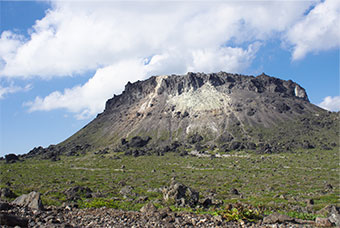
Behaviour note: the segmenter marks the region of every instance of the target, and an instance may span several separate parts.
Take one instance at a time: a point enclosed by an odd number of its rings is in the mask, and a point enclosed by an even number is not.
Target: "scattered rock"
[[[327,190],[325,191],[329,191],[333,190],[333,186],[330,184],[326,184],[325,189]]]
[[[4,197],[9,198],[13,198],[17,196],[17,195],[12,192],[9,188],[5,187],[5,188],[0,189],[0,198],[6,198]]]
[[[157,209],[154,205],[154,204],[150,202],[146,204],[140,209],[140,212],[145,213],[153,213],[157,211]]]
[[[202,203],[201,203],[204,208],[207,208],[213,205],[212,200],[213,199],[207,198],[205,199],[204,199]]]
[[[308,199],[307,202],[307,206],[311,206],[314,205],[314,200],[312,199]]]
[[[315,225],[319,227],[332,227],[332,224],[328,218],[323,218],[317,217],[315,221]]]
[[[239,191],[236,189],[234,188],[230,190],[230,193],[236,195],[240,195]]]
[[[121,189],[119,193],[125,197],[132,196],[136,195],[132,192],[134,188],[131,186],[127,186],[129,185],[125,186]]]
[[[253,116],[255,114],[256,110],[257,109],[251,108],[247,111],[246,115],[247,114],[249,116]]]
[[[189,187],[188,187],[183,184],[179,183],[174,180],[172,180],[169,187],[167,187],[163,188],[163,198],[166,202],[173,201],[176,205],[181,206],[188,206],[192,207],[196,206],[199,200],[199,193]]]
[[[307,140],[304,140],[302,143],[302,148],[307,149],[312,149],[316,147]]]
[[[24,194],[15,199],[12,203],[21,206],[26,206],[32,209],[38,210],[42,210],[43,209],[43,205],[41,200],[40,197],[40,193],[33,191],[28,194]]]
[[[42,211],[33,210],[29,208],[13,205],[8,212],[0,211],[0,227],[49,227],[53,228],[60,227],[66,228],[77,227],[196,227],[200,228],[211,227],[280,227],[315,227],[316,222],[296,219],[289,221],[289,219],[277,219],[274,221],[280,221],[284,224],[274,223],[269,223],[272,225],[265,225],[265,223],[249,223],[242,221],[227,221],[220,215],[213,216],[208,214],[196,214],[184,211],[180,212],[174,212],[168,207],[159,210],[150,202],[143,206],[140,211],[126,211],[109,208],[102,208],[80,209],[68,206],[64,207],[49,207]]]

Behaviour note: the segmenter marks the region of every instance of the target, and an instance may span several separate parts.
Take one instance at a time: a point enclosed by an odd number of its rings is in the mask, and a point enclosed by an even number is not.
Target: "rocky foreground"
[[[0,214],[0,223],[4,228],[9,227],[99,227],[314,227],[317,225],[327,227],[333,224],[327,219],[320,219],[316,221],[310,221],[294,219],[284,215],[273,214],[256,223],[246,223],[242,221],[238,221],[228,222],[223,220],[221,216],[202,215],[185,212],[173,212],[168,208],[158,210],[152,207],[144,211],[139,212],[131,211],[124,211],[107,208],[91,209],[79,209],[67,207],[65,208],[49,207],[44,210],[36,210],[25,207],[15,205],[2,202],[0,205],[1,209]]]
[[[12,202],[0,202],[0,225],[5,228],[10,227],[101,227],[330,227],[340,225],[340,208],[333,206],[327,207],[329,218],[317,218],[313,221],[297,219],[284,215],[275,213],[265,217],[253,223],[241,220],[235,221],[228,221],[220,215],[198,214],[187,212],[174,212],[169,208],[158,209],[151,203],[147,203],[139,212],[135,211],[125,211],[108,208],[84,209],[80,209],[68,206],[62,207],[44,207],[41,202],[39,193],[33,192],[29,194],[23,195],[19,197]]]

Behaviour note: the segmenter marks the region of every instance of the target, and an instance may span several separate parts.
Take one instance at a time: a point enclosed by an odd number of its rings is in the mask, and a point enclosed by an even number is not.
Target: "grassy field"
[[[112,153],[104,155],[88,155],[76,157],[63,157],[58,161],[30,159],[12,164],[7,164],[0,160],[0,188],[8,187],[18,195],[35,190],[43,194],[42,198],[45,205],[60,205],[66,201],[65,190],[73,186],[82,186],[91,188],[93,192],[98,193],[98,197],[89,199],[82,198],[77,204],[84,207],[97,207],[104,206],[132,210],[137,210],[148,201],[153,201],[159,207],[167,206],[162,202],[162,193],[153,190],[168,185],[173,176],[178,181],[200,192],[201,198],[213,195],[216,200],[223,201],[224,204],[240,202],[252,205],[263,209],[266,214],[275,211],[282,212],[296,217],[311,218],[322,208],[331,204],[340,206],[339,196],[340,192],[339,179],[340,181],[339,153],[338,149],[330,150],[323,150],[313,149],[288,153],[260,155],[254,153],[238,152],[228,153],[228,157],[218,158],[201,158],[189,156],[181,157],[174,153],[167,153],[163,156],[143,156],[139,157],[125,156],[119,153]],[[134,196],[126,199],[119,192],[123,186],[133,186]],[[142,196],[147,196],[148,200],[144,202],[135,201]],[[234,188],[238,190],[240,194],[236,195],[230,192]],[[307,200],[313,200],[315,204],[307,205]],[[121,159],[114,159],[117,155]]]

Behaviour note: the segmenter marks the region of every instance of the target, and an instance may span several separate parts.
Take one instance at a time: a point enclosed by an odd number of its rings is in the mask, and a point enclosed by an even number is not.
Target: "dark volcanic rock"
[[[6,213],[0,213],[0,225],[4,225],[12,227],[18,226],[21,227],[28,227],[28,221],[30,221],[26,218],[21,217],[13,215]]]
[[[200,135],[196,133],[196,134],[189,136],[188,141],[189,143],[194,144],[202,141],[203,139],[204,138]]]
[[[11,206],[10,204],[6,202],[1,202],[0,200],[0,211],[3,211],[8,210],[12,208],[12,204]]]
[[[6,163],[13,163],[19,160],[19,157],[17,155],[13,154],[7,154],[6,156],[5,154],[5,159]]]
[[[130,148],[131,147],[142,147],[148,144],[148,143],[151,139],[151,137],[147,137],[143,139],[143,138],[139,136],[136,136],[134,137],[130,140],[128,144]]]
[[[65,146],[55,145],[50,145],[49,147],[45,148],[41,147],[41,146],[33,148],[29,153],[23,156],[24,158],[39,157],[42,159],[49,159],[53,161],[55,161],[59,160],[59,156],[61,155],[72,156],[76,156],[80,154],[85,154],[91,147],[91,145],[87,143],[82,144],[84,145],[70,145],[66,147]]]

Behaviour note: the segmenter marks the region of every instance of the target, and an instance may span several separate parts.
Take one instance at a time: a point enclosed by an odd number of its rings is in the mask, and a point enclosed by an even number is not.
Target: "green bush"
[[[79,206],[82,208],[99,208],[103,207],[112,208],[116,209],[119,208],[118,202],[111,199],[105,199],[97,198],[88,202],[82,201],[81,201]]]
[[[220,214],[225,220],[230,221],[238,221],[242,220],[252,222],[254,222],[262,218],[261,214],[260,209],[254,208],[250,206],[247,206],[247,207],[241,204],[237,204],[235,205],[228,205],[224,210],[220,211]]]

